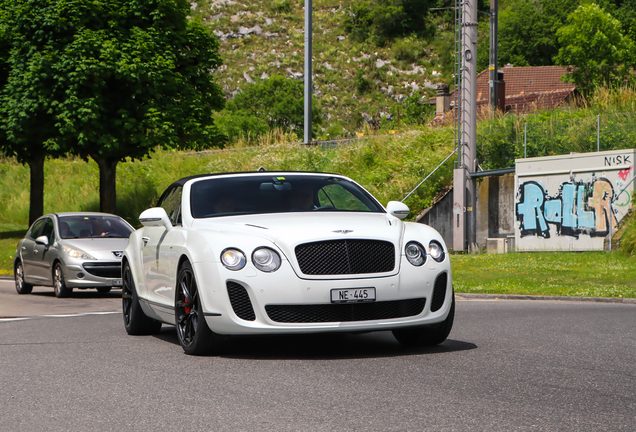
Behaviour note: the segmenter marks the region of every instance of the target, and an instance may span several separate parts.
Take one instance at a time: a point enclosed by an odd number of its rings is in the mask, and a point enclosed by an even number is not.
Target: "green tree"
[[[629,68],[634,65],[634,43],[622,33],[620,22],[604,11],[597,5],[593,3],[580,6],[568,17],[567,23],[556,32],[562,46],[555,58],[557,64],[568,66],[569,74],[565,77],[569,82],[574,82],[581,91],[589,92],[599,85],[609,85],[620,86],[634,79]]]
[[[279,76],[273,76],[260,82],[245,85],[233,99],[227,102],[224,115],[231,115],[235,117],[254,117],[266,123],[270,129],[279,128],[285,131],[303,132],[304,124],[304,90],[303,81]],[[322,123],[321,112],[314,99],[312,105],[312,125],[316,127]],[[315,127],[311,134],[315,136]],[[253,122],[257,125],[261,122]]]
[[[201,21],[188,18],[189,1],[180,0],[14,0],[18,12],[15,16],[14,39],[18,41],[11,57],[24,59],[14,64],[11,73],[23,85],[8,92],[18,109],[29,91],[28,84],[36,71],[44,85],[34,90],[30,100],[38,102],[47,115],[55,117],[55,131],[44,131],[46,136],[45,147],[52,152],[71,152],[96,161],[100,169],[100,210],[107,212],[116,212],[116,165],[127,158],[140,159],[150,154],[157,146],[181,149],[201,149],[223,144],[223,138],[214,124],[212,112],[221,109],[224,103],[222,91],[214,81],[210,72],[222,64],[218,52],[218,41]],[[9,132],[14,129],[11,122],[21,113],[17,110],[9,114]]]
[[[498,30],[499,48],[498,56],[500,66],[508,63],[518,66],[540,66],[553,64],[553,58],[558,52],[560,46],[555,31],[566,22],[568,14],[578,6],[579,1],[565,0],[523,0],[509,3],[502,7],[499,14],[499,26]],[[489,28],[487,24],[479,29],[484,29],[483,36],[484,43],[480,45],[481,51],[487,54],[489,41]],[[485,64],[481,61],[481,66],[487,67],[488,55],[485,55]]]
[[[18,3],[11,0],[2,0],[0,4],[0,149],[6,156],[15,156],[18,161],[29,166],[30,172],[30,193],[29,224],[33,223],[43,212],[44,178],[44,163],[47,155],[57,155],[47,149],[44,142],[59,135],[55,125],[55,120],[51,112],[51,100],[42,97],[42,92],[50,92],[52,82],[44,64],[48,59],[40,57],[23,55],[29,45],[22,45],[24,41],[15,30],[16,20],[21,10]]]

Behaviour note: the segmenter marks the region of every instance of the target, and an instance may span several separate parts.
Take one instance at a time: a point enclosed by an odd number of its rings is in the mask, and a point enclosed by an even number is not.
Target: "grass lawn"
[[[494,255],[489,254],[469,255],[452,255],[451,259],[455,291],[459,293],[508,294],[593,297],[636,298],[636,257],[616,252],[548,252],[538,253],[514,253]]]
[[[12,224],[0,224],[0,275],[13,275],[13,261],[16,250],[17,243],[23,238],[28,228],[20,225]]]

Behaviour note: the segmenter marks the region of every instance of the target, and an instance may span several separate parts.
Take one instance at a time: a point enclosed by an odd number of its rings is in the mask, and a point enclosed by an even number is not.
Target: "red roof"
[[[577,88],[572,84],[561,81],[561,77],[567,73],[566,68],[561,66],[542,66],[520,67],[505,66],[499,70],[503,72],[503,80],[505,84],[505,103],[507,112],[518,113],[526,113],[536,110],[546,110],[555,108],[565,101]],[[489,94],[489,71],[485,70],[477,75],[477,106],[488,104]],[[451,93],[451,102],[454,97]]]

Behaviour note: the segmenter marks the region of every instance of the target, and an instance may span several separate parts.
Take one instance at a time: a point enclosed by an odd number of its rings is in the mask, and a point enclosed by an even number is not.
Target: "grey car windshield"
[[[261,176],[242,176],[201,180],[193,183],[191,190],[191,211],[194,218],[202,218],[235,215],[294,212],[336,211],[341,212],[371,212],[384,213],[383,208],[365,191],[349,180],[334,176],[282,175],[278,176],[265,175]]]
[[[120,218],[115,216],[81,215],[65,216],[59,217],[58,222],[59,231],[61,239],[82,238],[98,238],[102,237],[117,238],[128,238],[132,231],[131,227]]]

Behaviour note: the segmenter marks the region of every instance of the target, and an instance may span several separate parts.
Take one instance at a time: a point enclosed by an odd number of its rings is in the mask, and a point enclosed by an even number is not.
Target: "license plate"
[[[122,279],[117,279],[113,280],[113,281],[112,285],[116,287],[121,287],[122,285]]]
[[[371,287],[367,288],[339,289],[331,289],[331,303],[343,303],[364,302],[368,302],[375,301],[376,297],[375,292],[375,288]]]

